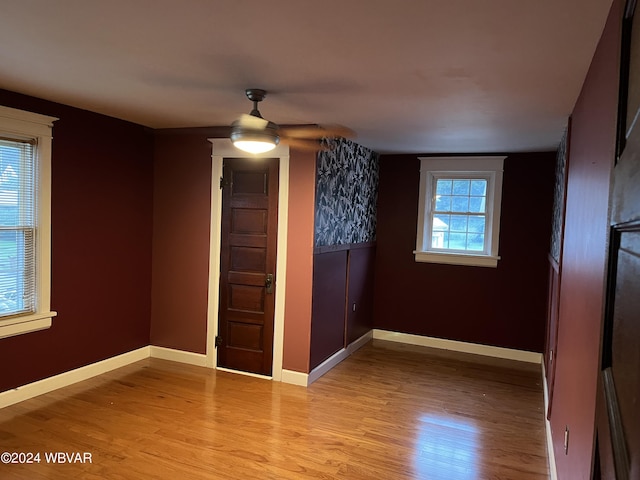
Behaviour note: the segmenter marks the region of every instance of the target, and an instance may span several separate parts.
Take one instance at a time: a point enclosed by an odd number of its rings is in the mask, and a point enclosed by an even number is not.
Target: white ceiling
[[[224,126],[252,108],[243,91],[248,87],[263,88],[269,92],[260,109],[264,117],[280,124],[339,123],[357,131],[356,142],[381,153],[506,152],[556,149],[577,97],[606,19],[612,0],[268,0],[1,0],[0,5],[0,87],[125,119],[155,128]]]

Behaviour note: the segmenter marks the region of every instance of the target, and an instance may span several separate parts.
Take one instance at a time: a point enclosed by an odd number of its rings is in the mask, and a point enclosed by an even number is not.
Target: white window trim
[[[37,170],[36,174],[37,182],[37,206],[38,224],[37,228],[36,303],[36,312],[32,314],[11,316],[0,320],[0,339],[8,337],[50,328],[52,322],[52,318],[58,314],[50,310],[51,258],[51,156],[52,131],[53,123],[57,118],[6,107],[0,105],[0,134],[13,135],[19,138],[37,138],[36,158]]]
[[[503,172],[503,165],[505,157],[492,157],[418,157],[421,162],[417,231],[416,240],[415,261],[420,262],[489,267],[495,268],[500,258],[498,254]],[[429,249],[427,245],[431,230],[431,225],[428,220],[432,202],[432,188],[434,176],[459,176],[472,175],[486,176],[490,183],[487,194],[487,205],[491,206],[492,215],[488,219],[486,231],[490,233],[487,249],[483,252],[474,253],[470,252],[450,252],[441,250]]]

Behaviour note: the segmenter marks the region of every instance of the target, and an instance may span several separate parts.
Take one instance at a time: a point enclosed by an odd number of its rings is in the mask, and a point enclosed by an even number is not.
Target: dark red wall
[[[568,178],[565,229],[561,270],[560,302],[553,401],[551,412],[551,423],[558,473],[561,480],[590,478],[594,436],[594,423],[601,325],[603,315],[608,233],[608,208],[611,171],[615,155],[620,34],[623,2],[615,0],[580,95],[572,115],[568,165]],[[570,442],[567,456],[563,449],[565,425],[570,429]]]
[[[310,354],[310,371],[334,354],[369,332],[373,327],[373,300],[375,245],[371,243],[355,244],[316,248],[313,263],[312,312]]]
[[[205,131],[197,134],[157,132],[155,144],[153,230],[153,267],[151,341],[152,345],[205,354],[206,349],[208,294],[209,249],[211,196],[212,148]]]
[[[311,370],[344,347],[345,329],[345,315],[347,276],[347,266],[348,250],[343,250],[314,254],[313,267],[312,316],[311,325],[310,364]]]
[[[541,352],[545,341],[548,250],[550,237],[555,163],[555,152],[542,153],[511,154],[505,159],[500,241],[498,268],[493,268],[417,263],[414,259],[419,186],[419,160],[417,155],[382,155],[380,162],[380,185],[378,201],[378,221],[375,278],[374,328],[474,343]]]
[[[373,295],[375,272],[375,245],[361,244],[353,247],[349,250],[348,265],[348,297],[346,313],[346,346],[355,341],[370,331],[373,327]]]
[[[210,218],[211,196],[212,146],[207,138],[220,138],[228,135],[228,128],[224,127],[156,130],[155,136],[153,231],[153,266],[152,283],[151,344],[201,354],[206,352],[207,325]],[[311,279],[313,244],[313,216],[315,173],[315,154],[292,149],[290,153],[289,174],[289,210],[288,239],[287,262],[287,273],[283,357],[283,368],[308,373],[311,303]],[[219,226],[214,226],[214,231],[219,233]]]
[[[60,118],[53,128],[52,173],[52,248],[51,308],[59,313],[50,329],[0,340],[0,392],[148,345],[151,302],[151,260],[153,137],[151,132],[141,126],[59,104],[0,90],[0,104]]]

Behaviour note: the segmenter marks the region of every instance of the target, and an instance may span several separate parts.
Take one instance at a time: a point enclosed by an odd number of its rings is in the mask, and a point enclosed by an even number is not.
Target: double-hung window
[[[0,338],[49,328],[55,312],[50,311],[50,166],[52,125],[55,118],[0,106]]]
[[[502,174],[504,157],[421,157],[421,174],[415,257],[416,261],[425,262],[495,267],[499,258],[498,254]]]

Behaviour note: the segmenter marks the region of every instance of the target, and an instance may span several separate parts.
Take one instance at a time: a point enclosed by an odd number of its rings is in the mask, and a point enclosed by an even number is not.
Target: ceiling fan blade
[[[262,130],[266,128],[270,121],[253,115],[246,114],[242,114],[237,121],[238,126],[249,129],[254,130]]]
[[[310,151],[321,151],[332,150],[336,144],[335,139],[350,138],[355,136],[355,131],[340,125],[319,125],[315,124],[305,125],[294,125],[281,127],[274,123],[264,119],[258,109],[258,104],[265,98],[266,90],[255,88],[245,90],[246,97],[253,102],[253,108],[250,114],[244,114],[232,124],[230,138],[234,143],[248,135],[266,136],[276,144],[280,141],[294,148]]]
[[[281,126],[278,133],[283,137],[301,139],[342,138],[351,138],[355,137],[355,132],[349,128],[339,125],[301,125],[297,126]]]
[[[308,151],[324,151],[329,149],[328,145],[323,145],[319,140],[309,139],[303,139],[288,137],[281,137],[281,143],[286,144],[293,148]]]

